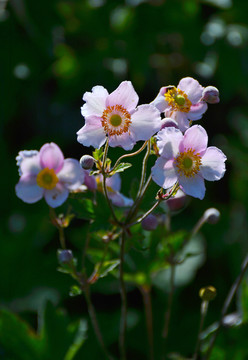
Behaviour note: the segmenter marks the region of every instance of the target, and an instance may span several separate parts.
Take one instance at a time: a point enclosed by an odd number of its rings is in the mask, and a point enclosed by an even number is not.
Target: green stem
[[[193,358],[192,360],[197,360],[197,358],[200,346],[201,338],[201,334],[203,327],[204,322],[207,312],[209,302],[205,300],[205,302],[203,299],[201,306],[201,316],[199,328],[197,339],[196,346]]]
[[[111,172],[114,171],[117,166],[121,160],[127,157],[131,157],[136,155],[138,154],[142,151],[143,151],[146,146],[147,142],[148,141],[146,141],[139,150],[136,151],[132,153],[122,155],[116,162],[112,169],[111,168]]]
[[[164,324],[162,335],[164,345],[163,347],[164,355],[165,357],[167,341],[169,329],[171,314],[173,301],[175,286],[175,264],[173,263],[171,263],[170,274],[170,290],[169,294],[167,312],[166,310]]]
[[[154,360],[154,350],[153,331],[153,320],[152,311],[151,294],[151,290],[150,286],[145,286],[141,287],[141,293],[142,293],[145,310],[146,319],[146,323],[148,338],[149,350],[150,360]]]
[[[123,229],[121,237],[120,259],[120,290],[122,303],[121,308],[121,315],[120,328],[119,343],[121,360],[126,360],[125,338],[126,328],[127,305],[126,292],[124,278],[124,268],[123,270],[124,264],[125,243],[125,234]]]
[[[111,360],[113,360],[112,356],[108,353],[107,349],[103,340],[103,339],[98,322],[96,315],[95,309],[93,305],[91,300],[90,289],[88,285],[87,284],[84,288],[84,292],[86,301],[87,302],[88,310],[93,328],[97,338],[99,344],[104,354],[106,359]]]
[[[139,198],[142,192],[143,187],[145,180],[146,174],[147,162],[150,155],[151,147],[151,142],[150,139],[147,143],[147,151],[143,159],[142,167],[142,171],[140,183],[139,188],[137,195],[137,199]]]
[[[127,225],[127,227],[131,227],[137,224],[142,222],[142,220],[143,220],[151,213],[157,208],[161,201],[160,198],[145,214],[133,222]]]
[[[106,181],[106,171],[105,173],[106,168],[106,164],[108,149],[108,139],[107,139],[104,151],[102,165],[103,184],[103,191],[109,207],[110,209],[115,222],[117,223],[115,224],[119,224],[119,222],[116,216],[113,208],[112,203],[109,198],[107,190]]]
[[[204,358],[204,360],[208,360],[209,359],[215,343],[216,339],[223,324],[223,321],[229,307],[241,283],[246,271],[248,267],[248,254],[247,254],[242,264],[240,273],[233,284],[224,303],[221,313],[221,317],[219,321],[217,329],[212,338],[208,349],[206,354]]]

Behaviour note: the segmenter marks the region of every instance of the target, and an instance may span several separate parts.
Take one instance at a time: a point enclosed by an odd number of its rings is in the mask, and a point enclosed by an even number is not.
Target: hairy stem
[[[122,303],[121,308],[120,332],[119,337],[119,343],[121,360],[126,360],[125,337],[126,329],[127,304],[126,293],[124,278],[124,268],[123,270],[124,264],[125,243],[125,233],[123,229],[121,236],[120,261],[120,290]]]
[[[113,167],[111,171],[111,172],[114,171],[117,166],[121,160],[122,160],[127,157],[131,157],[136,155],[140,153],[142,151],[143,151],[146,146],[147,142],[147,140],[142,146],[141,148],[136,151],[132,153],[122,155],[116,162]]]
[[[233,284],[228,294],[223,306],[221,313],[221,317],[219,321],[217,329],[212,338],[210,342],[210,344],[206,354],[204,358],[204,360],[208,360],[209,359],[215,343],[216,339],[223,324],[223,321],[229,307],[241,283],[246,271],[248,267],[248,254],[247,254],[242,264],[240,273]]]

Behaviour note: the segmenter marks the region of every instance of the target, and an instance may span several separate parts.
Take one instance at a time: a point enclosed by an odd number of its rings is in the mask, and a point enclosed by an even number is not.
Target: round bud
[[[142,220],[141,224],[144,230],[151,231],[156,229],[158,225],[158,221],[156,216],[151,214],[149,214],[146,218]]]
[[[220,215],[220,211],[215,208],[210,208],[208,209],[204,212],[203,217],[205,221],[206,222],[210,224],[215,224],[219,221]]]
[[[219,98],[219,91],[216,87],[212,86],[206,86],[208,87],[204,88],[202,95],[202,100],[206,101],[207,103],[212,104],[219,103],[220,99]]]
[[[187,199],[187,198],[184,192],[180,189],[179,188],[175,196],[170,198],[166,201],[167,206],[169,207],[170,211],[177,211],[181,209],[185,206]]]
[[[71,250],[67,250],[68,249],[64,250],[58,250],[58,257],[59,263],[64,264],[69,263],[73,258],[73,254]]]
[[[216,290],[213,286],[206,286],[208,287],[201,288],[199,292],[199,294],[200,298],[204,301],[208,301],[208,302],[214,299],[216,296],[217,291]]]
[[[93,168],[94,164],[95,161],[93,157],[89,155],[83,155],[80,160],[80,164],[83,169],[88,170]]]

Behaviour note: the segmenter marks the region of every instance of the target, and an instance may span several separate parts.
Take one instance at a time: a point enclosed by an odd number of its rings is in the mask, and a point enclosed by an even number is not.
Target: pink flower
[[[20,178],[18,183],[15,188],[17,196],[25,202],[28,203],[34,203],[40,200],[44,196],[45,199],[48,205],[54,208],[59,206],[66,201],[70,190],[76,190],[81,185],[84,180],[84,173],[78,161],[74,159],[64,159],[63,153],[55,143],[47,143],[42,146],[39,152],[35,150],[18,152],[17,160],[17,164],[19,167]]]
[[[161,124],[160,112],[152,105],[141,105],[137,107],[138,100],[138,96],[133,87],[130,81],[123,81],[116,90],[109,94],[107,90],[101,86],[97,86],[93,87],[92,92],[86,92],[82,98],[86,103],[81,107],[81,112],[85,119],[85,124],[77,133],[77,140],[85,146],[93,146],[98,149],[103,145],[108,137],[110,146],[115,147],[119,146],[127,150],[131,150],[137,141],[141,140],[145,141],[151,138],[156,132],[160,130]]]
[[[221,150],[213,146],[207,148],[208,137],[204,128],[199,125],[194,125],[187,130],[184,135],[177,129],[173,127],[165,128],[157,134],[157,144],[160,156],[151,170],[153,180],[160,186],[167,189],[174,185],[178,181],[184,193],[200,199],[204,199],[205,189],[204,179],[211,181],[215,181],[221,179],[225,172],[225,165],[226,157]]]
[[[106,178],[106,183],[108,195],[109,198],[115,206],[120,207],[131,207],[133,204],[133,200],[127,197],[120,193],[121,185],[121,179],[120,174],[116,173],[111,177]],[[103,179],[102,175],[97,175],[96,178],[97,185],[97,189],[102,192],[103,192],[103,185],[102,183]]]
[[[189,121],[192,120],[192,121],[201,119],[203,114],[207,111],[207,105],[205,101],[201,101],[204,88],[200,85],[198,81],[190,77],[185,78],[181,79],[177,87],[173,86],[163,87],[160,89],[159,93],[155,99],[151,104],[157,107],[160,112],[165,112],[165,116],[168,117],[173,118],[178,124],[179,129],[184,132],[189,126]]]

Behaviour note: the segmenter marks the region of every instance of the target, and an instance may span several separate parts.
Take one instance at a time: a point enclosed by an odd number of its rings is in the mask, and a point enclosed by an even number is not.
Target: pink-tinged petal
[[[165,111],[168,106],[168,102],[166,101],[165,100],[166,87],[162,87],[159,92],[155,99],[154,99],[150,104],[156,107],[160,112],[160,113]]]
[[[120,207],[131,207],[133,204],[133,200],[129,198],[118,192],[109,192],[109,197],[113,204],[114,205]]]
[[[64,187],[59,181],[56,186],[51,190],[45,190],[44,195],[44,197],[48,205],[53,208],[57,207],[61,205],[65,202],[69,195],[69,190]]]
[[[178,128],[183,132],[185,132],[189,127],[189,122],[187,113],[178,111],[174,111],[171,116],[177,123],[178,124]]]
[[[109,187],[115,191],[118,191],[119,192],[121,188],[121,178],[119,174],[117,173],[112,176],[113,177],[106,178],[106,183],[107,187]]]
[[[162,118],[161,125],[161,130],[167,127],[173,127],[178,128],[178,124],[174,119],[167,117],[163,119]]]
[[[101,119],[101,118],[94,116],[92,116],[87,118],[85,124],[77,133],[77,141],[83,145],[86,146],[92,146],[96,148],[99,148],[105,143],[106,139],[106,135],[102,126]]]
[[[94,176],[89,174],[90,172],[91,171],[84,170],[84,185],[86,185],[88,189],[88,190],[93,191],[95,191],[97,188],[97,184],[96,180]]]
[[[139,98],[133,87],[132,83],[129,81],[123,81],[118,87],[118,88],[109,95],[106,100],[106,106],[122,105],[128,112],[132,112],[136,107],[138,103]]]
[[[193,177],[190,177],[180,176],[178,180],[179,180],[179,184],[182,186],[182,190],[183,190],[185,194],[198,198],[202,200],[204,198],[206,189],[205,188],[204,179],[198,174]]]
[[[36,176],[34,175],[27,174],[26,176],[25,174],[21,176],[19,181],[15,188],[16,194],[20,199],[27,203],[34,203],[38,201],[43,197],[44,189],[40,187],[37,185]]]
[[[84,171],[81,167],[79,162],[77,160],[68,158],[64,160],[64,165],[60,172],[57,174],[59,181],[63,183],[63,184],[66,188],[71,190],[75,190],[80,186],[81,186],[84,181]]]
[[[120,135],[115,135],[109,136],[109,146],[112,147],[121,147],[125,150],[132,150],[136,142],[132,135],[127,132]]]
[[[40,155],[37,151],[33,156],[22,156],[22,158],[20,160],[18,157],[16,158],[19,163],[19,172],[22,176],[22,174],[27,175],[36,175],[41,171],[40,160]]]
[[[179,150],[179,145],[183,138],[183,135],[180,130],[174,127],[167,127],[169,128],[165,128],[158,132],[157,137],[156,135],[157,141],[157,145],[159,149],[159,153],[163,158],[168,159],[173,159],[178,154]]]
[[[203,90],[204,88],[200,85],[198,81],[190,77],[186,77],[186,78],[181,79],[178,85],[178,88],[185,92],[187,94],[188,98],[192,103],[193,104],[195,104],[201,99]]]
[[[160,130],[161,126],[161,120],[160,113],[157,108],[152,105],[144,105],[138,106],[137,110],[133,114],[131,118],[132,123],[130,125],[129,129],[135,141],[143,140],[144,141],[149,140],[156,132]]]
[[[165,189],[167,189],[175,184],[177,180],[177,174],[175,169],[173,166],[173,160],[167,160],[162,157],[159,157],[156,161],[154,166],[151,168],[151,172],[153,181],[157,183],[157,184]]]
[[[207,103],[203,102],[199,102],[196,104],[191,106],[190,111],[188,113],[188,119],[193,120],[198,120],[202,118],[202,116],[206,111],[208,107]]]
[[[81,107],[81,113],[84,117],[93,116],[102,116],[103,111],[106,109],[106,99],[108,95],[108,92],[104,87],[100,86],[96,86],[92,88],[92,92],[86,92],[83,97],[83,99],[86,103]]]
[[[191,127],[185,132],[184,137],[179,147],[180,152],[184,152],[186,150],[191,148],[192,149],[196,151],[196,153],[204,152],[206,150],[208,141],[208,136],[205,130],[202,126],[198,125],[195,125]]]
[[[225,166],[226,157],[224,153],[219,149],[217,147],[211,146],[213,147],[208,147],[205,153],[202,157],[202,164],[200,167],[200,172],[205,179],[210,181],[214,181],[218,180],[222,178],[224,174],[226,169]]]
[[[52,169],[57,173],[60,171],[63,166],[64,162],[64,157],[62,152],[60,148],[54,143],[48,143],[44,145],[43,145],[40,150],[40,164],[42,168],[47,168]]]

